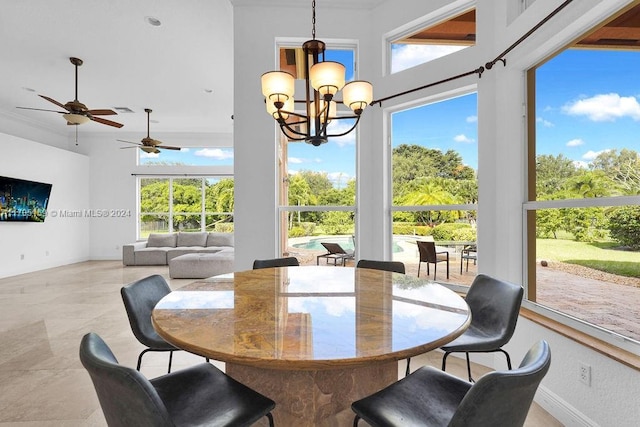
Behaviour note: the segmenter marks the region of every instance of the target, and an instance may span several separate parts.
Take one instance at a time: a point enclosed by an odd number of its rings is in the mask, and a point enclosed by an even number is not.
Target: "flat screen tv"
[[[44,222],[46,217],[46,212],[52,186],[52,184],[31,181],[7,177],[0,176],[0,222],[16,221],[25,222]]]

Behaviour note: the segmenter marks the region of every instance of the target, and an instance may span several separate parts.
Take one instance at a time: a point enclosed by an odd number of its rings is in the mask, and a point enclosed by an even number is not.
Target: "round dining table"
[[[323,266],[302,266],[257,269],[216,276],[194,282],[170,293],[157,304],[152,313],[153,324],[159,335],[178,348],[225,363],[225,373],[274,400],[277,406],[273,412],[276,426],[351,426],[353,417],[350,407],[352,402],[377,391],[399,379],[398,362],[436,349],[453,340],[465,331],[471,320],[470,310],[464,299],[449,289],[428,279],[373,269]]]

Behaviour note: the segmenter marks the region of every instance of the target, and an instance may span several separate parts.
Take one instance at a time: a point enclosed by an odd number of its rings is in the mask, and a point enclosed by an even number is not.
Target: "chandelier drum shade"
[[[302,102],[306,105],[306,114],[295,113],[295,77],[286,71],[272,71],[264,73],[261,78],[262,93],[265,97],[267,111],[278,123],[283,133],[289,140],[306,142],[316,146],[326,143],[330,137],[339,137],[347,134],[356,129],[363,111],[373,100],[373,87],[368,81],[357,80],[345,83],[346,70],[344,65],[338,62],[324,60],[325,43],[315,38],[315,0],[312,3],[312,39],[303,43],[306,97]],[[336,134],[329,134],[327,129],[331,120],[355,119],[354,124],[347,131]],[[338,102],[350,108],[353,114],[347,115],[338,115]],[[342,91],[342,101],[335,101],[333,96]]]

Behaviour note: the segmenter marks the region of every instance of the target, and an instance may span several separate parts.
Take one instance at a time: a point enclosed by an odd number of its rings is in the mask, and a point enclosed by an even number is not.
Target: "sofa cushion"
[[[206,246],[209,247],[214,246],[218,247],[222,246],[226,246],[233,247],[234,245],[234,234],[230,233],[210,232],[208,235]]]
[[[176,247],[177,237],[175,233],[151,233],[148,238],[147,243],[147,247]]]
[[[153,248],[145,248],[135,251],[134,255],[135,261],[135,265],[167,265],[167,248]]]
[[[179,232],[177,238],[177,242],[176,246],[181,247],[198,246],[202,247],[206,246],[208,236],[207,232]]]

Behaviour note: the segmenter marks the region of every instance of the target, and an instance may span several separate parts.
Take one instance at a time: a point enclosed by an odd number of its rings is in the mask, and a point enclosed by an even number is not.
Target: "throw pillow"
[[[147,243],[147,247],[176,247],[176,233],[151,233],[148,238]]]

